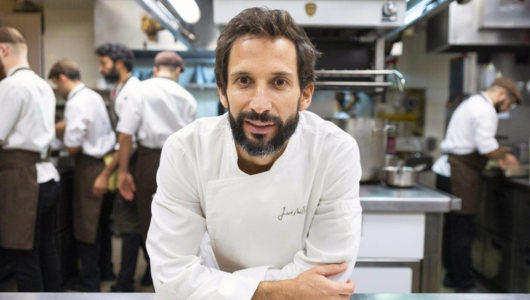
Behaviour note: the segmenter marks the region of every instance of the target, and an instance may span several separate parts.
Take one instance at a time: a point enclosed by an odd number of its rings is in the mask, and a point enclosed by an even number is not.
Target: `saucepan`
[[[388,186],[397,187],[411,187],[415,186],[418,178],[418,174],[428,166],[426,164],[422,164],[415,167],[408,167],[404,166],[403,162],[399,162],[397,166],[390,166],[383,168],[384,173],[383,176],[383,180]]]

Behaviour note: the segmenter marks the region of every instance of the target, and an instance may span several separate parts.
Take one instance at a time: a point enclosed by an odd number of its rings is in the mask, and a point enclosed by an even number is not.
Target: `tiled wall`
[[[426,39],[425,31],[421,30],[416,32],[412,38],[405,38],[403,42],[403,55],[399,58],[397,69],[405,76],[407,88],[420,88],[426,90],[425,137],[435,137],[438,141],[438,146],[444,136],[445,124],[445,105],[449,95],[449,77],[450,59],[455,56],[452,54],[427,54],[425,45]],[[436,155],[440,154],[439,148],[435,153]]]

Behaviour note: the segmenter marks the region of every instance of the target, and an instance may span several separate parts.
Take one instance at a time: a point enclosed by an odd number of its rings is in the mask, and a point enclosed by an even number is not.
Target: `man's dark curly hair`
[[[132,71],[134,64],[135,59],[134,54],[129,48],[124,45],[120,44],[111,43],[107,43],[96,48],[95,54],[99,56],[107,56],[111,58],[114,63],[119,60],[123,62],[128,71]]]
[[[306,88],[309,83],[315,82],[314,70],[317,58],[321,55],[315,48],[302,28],[298,26],[294,20],[288,12],[283,10],[271,9],[264,7],[256,7],[246,9],[230,20],[226,27],[223,28],[217,42],[215,69],[215,73],[217,85],[221,88],[223,94],[226,95],[228,80],[228,68],[231,49],[234,44],[243,36],[248,35],[273,39],[282,37],[287,39],[294,43],[296,49],[299,85],[302,92]]]

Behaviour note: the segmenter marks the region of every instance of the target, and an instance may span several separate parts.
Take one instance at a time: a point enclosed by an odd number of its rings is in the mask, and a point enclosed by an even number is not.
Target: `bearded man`
[[[314,65],[319,54],[303,31],[286,11],[252,7],[235,16],[222,31],[217,43],[215,73],[221,102],[229,111],[221,117],[199,119],[168,138],[163,148],[157,176],[158,189],[152,204],[152,217],[147,240],[147,248],[151,259],[153,280],[158,299],[348,299],[354,291],[354,283],[349,279],[357,257],[361,233],[361,209],[359,197],[359,184],[361,169],[358,146],[354,139],[334,125],[305,110],[310,105],[314,88]]]

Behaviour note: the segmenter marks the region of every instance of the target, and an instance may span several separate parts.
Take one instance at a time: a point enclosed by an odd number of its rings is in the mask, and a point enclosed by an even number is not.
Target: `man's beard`
[[[502,111],[501,112],[502,107],[507,100],[506,98],[501,101],[497,102],[494,106],[495,109],[497,113],[501,113]]]
[[[251,112],[241,112],[236,120],[228,108],[229,116],[229,121],[232,131],[233,136],[237,146],[247,154],[254,157],[263,157],[270,156],[279,152],[295,132],[299,121],[299,117],[298,106],[296,112],[292,115],[284,122],[277,116],[270,115],[268,112],[260,114],[253,111]],[[259,134],[251,133],[252,137],[256,140],[252,140],[247,137],[244,131],[244,126],[245,120],[258,120],[264,122],[274,122],[277,129],[274,135],[269,140],[265,140],[267,134]]]
[[[113,66],[109,74],[108,75],[103,73],[104,74],[102,74],[107,82],[108,83],[115,83],[119,81],[120,73],[116,70],[115,65],[114,63]]]

